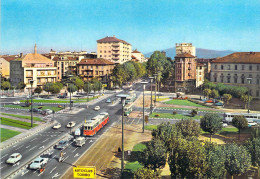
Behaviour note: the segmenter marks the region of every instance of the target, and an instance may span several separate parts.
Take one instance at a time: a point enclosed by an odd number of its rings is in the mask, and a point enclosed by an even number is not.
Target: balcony
[[[188,70],[191,70],[191,67],[188,67]]]
[[[114,57],[111,59],[115,60],[119,60],[119,57]]]
[[[192,74],[190,73],[188,73],[188,76],[192,76]]]
[[[119,44],[113,44],[112,47],[119,47]]]

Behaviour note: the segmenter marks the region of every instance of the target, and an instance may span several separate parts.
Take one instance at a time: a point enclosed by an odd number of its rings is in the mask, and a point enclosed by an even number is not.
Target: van
[[[75,146],[82,147],[85,143],[85,138],[83,137],[78,137],[75,141]]]

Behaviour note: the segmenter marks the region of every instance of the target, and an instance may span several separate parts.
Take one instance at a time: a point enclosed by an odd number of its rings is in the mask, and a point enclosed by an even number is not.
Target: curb
[[[185,111],[190,111],[193,109],[189,110],[179,109],[175,109],[167,108],[159,107],[158,109],[172,110]],[[211,111],[213,113],[225,113],[223,112],[215,111]],[[197,112],[209,112],[210,114],[210,111],[208,111],[200,110]]]

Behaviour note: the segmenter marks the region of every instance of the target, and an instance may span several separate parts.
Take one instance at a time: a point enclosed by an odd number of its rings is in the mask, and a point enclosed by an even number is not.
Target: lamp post
[[[152,113],[153,106],[152,103],[152,81],[154,77],[149,77],[150,81],[151,89],[151,100],[150,109],[150,113]]]
[[[247,77],[248,85],[249,83],[248,88],[248,99],[247,103],[248,113],[250,113],[249,106],[249,94],[250,96],[249,90],[249,86],[251,84],[252,78],[250,76],[248,79]]]
[[[70,111],[71,109],[71,103],[72,105],[71,98],[71,89],[72,85],[70,86],[69,90],[70,88]],[[71,77],[73,77],[73,75],[68,75],[70,82],[70,84],[72,84],[71,82]]]
[[[157,84],[157,78],[158,74],[154,74],[155,82],[155,95],[154,106],[156,106],[156,98]]]
[[[144,115],[144,102],[145,92],[144,94],[145,90],[145,84],[149,83],[147,82],[141,82],[142,85],[143,83],[143,128],[142,129],[144,134],[144,120],[145,116]]]
[[[123,174],[124,168],[124,109],[125,101],[126,97],[130,96],[126,94],[118,94],[120,95],[116,95],[116,96],[121,98],[122,106],[122,151],[121,166],[121,174]]]
[[[33,99],[32,91],[33,81],[35,80],[31,80],[29,81],[31,85],[31,127],[33,127],[33,102],[32,97]]]

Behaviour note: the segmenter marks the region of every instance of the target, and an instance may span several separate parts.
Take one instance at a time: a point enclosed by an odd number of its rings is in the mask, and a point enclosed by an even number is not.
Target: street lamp
[[[71,96],[71,89],[72,85],[70,86],[69,90],[70,88],[70,111],[71,109],[71,103],[72,105]],[[73,75],[68,75],[70,82],[70,84],[72,84],[71,82],[71,77],[73,77]]]
[[[31,80],[29,81],[31,85],[31,127],[33,127],[33,102],[32,98],[33,98],[32,92],[32,88],[34,80]]]
[[[143,134],[144,132],[144,117],[145,119],[144,112],[144,100],[145,92],[144,94],[145,88],[145,84],[149,83],[147,82],[141,82],[142,85],[143,83]]]
[[[130,96],[126,94],[119,94],[117,95],[116,96],[116,97],[120,97],[121,98],[122,106],[122,151],[121,166],[121,172],[123,175],[124,167],[124,109],[125,101],[126,97]]]
[[[249,94],[250,96],[249,91],[249,86],[251,84],[252,78],[250,76],[248,79],[247,77],[248,85],[249,83],[248,88],[248,99],[247,103],[248,113],[250,113],[249,106]]]
[[[151,101],[150,108],[150,112],[151,114],[153,109],[152,100],[152,79],[153,81],[154,77],[149,77],[150,81],[151,89]]]
[[[156,98],[157,84],[157,78],[158,74],[154,74],[155,82],[155,95],[154,106],[156,106]]]

